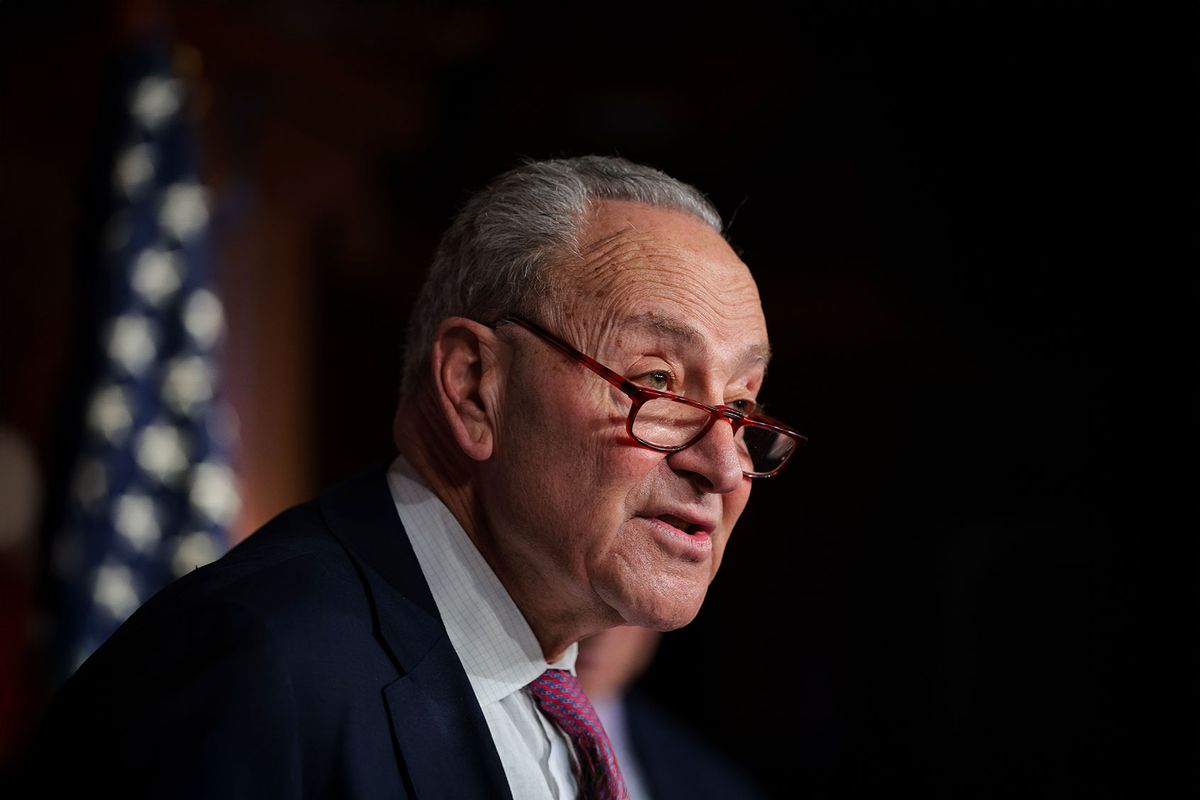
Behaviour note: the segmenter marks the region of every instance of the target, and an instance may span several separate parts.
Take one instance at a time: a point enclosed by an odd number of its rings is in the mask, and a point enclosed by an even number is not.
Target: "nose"
[[[668,462],[675,472],[687,473],[690,479],[706,492],[725,494],[736,490],[745,479],[732,427],[727,419],[720,419],[715,422],[704,435],[690,447],[669,455]]]

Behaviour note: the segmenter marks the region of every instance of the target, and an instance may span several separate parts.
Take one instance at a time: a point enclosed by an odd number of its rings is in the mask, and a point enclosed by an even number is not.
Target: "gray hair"
[[[600,200],[630,201],[691,214],[722,234],[722,221],[713,206],[698,190],[658,170],[614,157],[586,156],[575,158],[527,162],[495,179],[490,185],[471,196],[443,236],[413,310],[407,333],[401,395],[411,398],[428,375],[433,337],[441,321],[454,315],[487,322],[503,313],[534,315],[552,301],[557,287],[553,269],[563,255],[579,255],[581,225],[588,211]]]

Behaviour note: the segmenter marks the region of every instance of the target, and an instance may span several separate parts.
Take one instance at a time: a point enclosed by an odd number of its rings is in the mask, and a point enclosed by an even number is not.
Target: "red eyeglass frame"
[[[705,436],[718,419],[728,419],[735,433],[743,426],[762,428],[787,436],[795,441],[796,445],[775,468],[768,472],[754,472],[743,470],[743,475],[748,478],[773,477],[781,471],[799,447],[808,441],[808,437],[778,421],[764,415],[749,416],[729,406],[710,406],[673,393],[642,387],[573,347],[564,340],[533,322],[518,315],[505,315],[489,325],[495,327],[509,323],[517,324],[539,337],[567,356],[591,370],[629,397],[632,402],[626,425],[627,432],[639,445],[657,452],[672,453],[687,449]],[[638,411],[646,401],[659,398],[668,399],[708,412],[708,420],[694,436],[682,445],[671,447],[653,444],[642,439],[633,432],[634,421]]]

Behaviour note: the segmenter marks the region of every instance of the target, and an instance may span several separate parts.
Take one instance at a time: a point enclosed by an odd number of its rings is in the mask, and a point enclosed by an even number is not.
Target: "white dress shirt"
[[[531,695],[522,689],[548,668],[568,669],[573,675],[578,645],[572,644],[558,661],[547,663],[534,633],[496,575],[450,511],[423,483],[403,457],[398,457],[387,474],[392,497],[450,639],[466,673],[489,728],[515,800],[568,800],[576,797],[576,783],[572,770],[574,756],[570,740],[538,709]]]

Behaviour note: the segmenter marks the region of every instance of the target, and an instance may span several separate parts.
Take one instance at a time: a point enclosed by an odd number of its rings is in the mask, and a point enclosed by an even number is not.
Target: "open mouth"
[[[703,531],[702,525],[688,522],[674,515],[662,515],[655,518],[687,534],[692,535]]]

